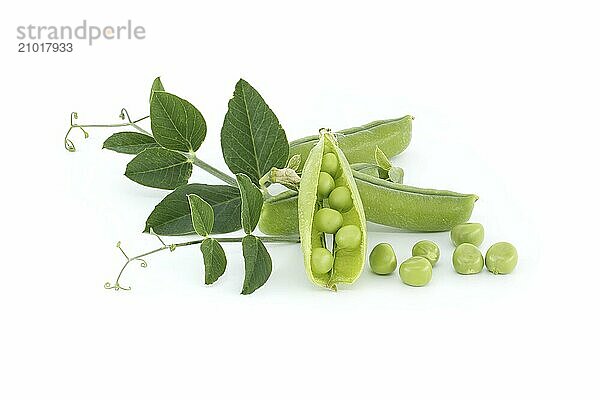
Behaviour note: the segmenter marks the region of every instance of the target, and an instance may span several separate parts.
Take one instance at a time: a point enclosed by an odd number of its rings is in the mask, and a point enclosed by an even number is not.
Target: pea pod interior
[[[352,283],[359,277],[363,267],[366,255],[366,222],[361,198],[353,178],[351,168],[343,153],[337,145],[334,136],[324,133],[309,153],[303,172],[298,197],[298,224],[307,275],[315,284],[335,290],[338,283]],[[336,180],[349,189],[353,204],[350,210],[342,214],[344,225],[356,225],[362,233],[360,243],[356,249],[348,250],[334,249],[334,262],[333,269],[326,273],[320,274],[314,272],[311,267],[311,258],[313,249],[324,246],[324,234],[315,228],[314,219],[315,213],[323,206],[317,195],[318,178],[320,173],[323,155],[328,152],[332,152],[337,156],[339,163],[339,175]]]

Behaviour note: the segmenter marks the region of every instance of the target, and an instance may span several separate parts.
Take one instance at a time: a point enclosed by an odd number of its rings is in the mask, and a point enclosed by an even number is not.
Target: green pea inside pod
[[[319,140],[309,153],[304,166],[298,192],[298,227],[300,235],[306,272],[310,280],[318,286],[336,290],[339,283],[352,284],[360,275],[366,258],[366,222],[360,196],[349,165],[335,138],[331,133],[323,131],[320,136]],[[342,214],[335,209],[326,207],[327,202],[319,197],[319,179],[323,166],[324,156],[331,153],[335,156],[338,162],[336,180],[348,189],[353,206],[351,210]],[[348,247],[342,248],[337,243],[337,248],[333,255],[334,259],[333,266],[327,273],[315,273],[311,263],[314,249],[324,247],[324,233],[339,233],[341,227],[355,225],[360,233],[359,245],[355,247],[353,241],[348,238],[344,239],[345,234],[349,236],[347,230],[342,231],[342,242]],[[329,164],[325,169],[332,171]],[[332,155],[326,158],[332,160]]]
[[[339,229],[335,235],[335,243],[338,249],[345,249],[350,250],[355,249],[359,247],[361,242],[362,234],[359,227],[355,225],[345,225]]]
[[[353,205],[352,201],[352,197],[349,189],[345,186],[339,186],[332,190],[330,194],[329,193],[328,203],[330,207],[342,213],[349,211]]]
[[[319,174],[317,192],[318,198],[321,199],[329,197],[330,193],[334,190],[335,186],[335,182],[331,175],[326,172],[320,172]]]
[[[339,163],[337,157],[332,151],[328,153],[324,154],[321,166],[321,171],[327,173],[332,177],[336,177],[338,173],[338,169]]]
[[[317,231],[331,234],[335,234],[342,226],[344,221],[341,213],[337,211],[330,208],[323,208],[315,213],[314,218],[314,225]]]
[[[334,258],[331,252],[324,248],[318,248],[312,249],[311,264],[311,268],[314,274],[325,274],[329,272],[333,268]]]

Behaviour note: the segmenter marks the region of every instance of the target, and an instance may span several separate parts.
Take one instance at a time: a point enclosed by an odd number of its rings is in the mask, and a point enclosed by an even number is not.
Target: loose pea
[[[478,248],[472,244],[468,243],[463,243],[456,248],[453,254],[452,260],[455,271],[460,274],[475,274],[481,272],[484,262],[482,255]]]
[[[330,207],[339,211],[343,213],[349,211],[353,206],[351,194],[349,189],[344,186],[334,188],[329,195],[328,201]]]
[[[475,246],[479,246],[483,242],[484,236],[484,230],[483,226],[479,223],[466,223],[460,224],[452,228],[451,233],[451,239],[454,245],[457,246],[464,243],[469,243]]]
[[[319,198],[327,198],[335,187],[335,182],[331,175],[325,172],[320,172],[319,174],[317,190],[317,194]]]
[[[513,271],[518,261],[518,256],[516,248],[511,244],[507,242],[499,242],[492,245],[488,250],[485,257],[486,268],[491,272],[495,274],[508,274]]]
[[[321,172],[325,172],[334,177],[337,175],[338,167],[338,161],[337,157],[334,153],[330,152],[325,154],[324,154],[321,165]]]
[[[420,256],[426,258],[431,264],[433,267],[439,259],[440,255],[440,251],[438,246],[434,242],[426,240],[423,240],[418,242],[413,246],[412,251],[412,256]]]
[[[340,212],[337,211],[330,208],[322,208],[315,213],[314,220],[314,225],[317,231],[332,234],[336,233],[339,230],[343,223],[343,218]]]
[[[370,254],[369,259],[370,266],[373,272],[380,275],[384,275],[392,273],[396,269],[397,261],[395,253],[391,245],[387,243],[380,243],[374,247]]]
[[[418,256],[414,256],[401,263],[399,270],[400,276],[404,283],[411,286],[424,286],[431,281],[432,273],[432,266],[428,259]]]
[[[360,244],[362,235],[360,229],[355,225],[345,225],[339,229],[335,235],[335,242],[338,248],[351,250],[357,248]]]
[[[329,250],[325,248],[312,248],[311,267],[313,272],[317,274],[324,274],[328,272],[332,269],[334,260],[333,256]]]

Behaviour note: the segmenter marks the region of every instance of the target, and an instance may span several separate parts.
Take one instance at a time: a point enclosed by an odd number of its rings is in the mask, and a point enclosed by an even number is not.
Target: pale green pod
[[[315,284],[335,290],[338,283],[353,283],[360,275],[365,261],[366,251],[366,222],[360,196],[352,175],[351,168],[343,153],[338,147],[333,135],[326,132],[311,150],[304,167],[298,195],[298,212],[299,230],[304,258],[306,272],[308,276]],[[323,247],[323,234],[317,230],[314,224],[315,212],[320,208],[317,193],[318,179],[324,152],[332,152],[338,156],[340,174],[345,177],[345,181],[351,194],[354,206],[351,210],[343,214],[343,225],[357,225],[362,233],[360,244],[357,248],[336,250],[334,254],[334,265],[331,271],[323,274],[315,273],[311,267],[311,258],[313,249]]]
[[[363,204],[366,217],[369,221],[385,225],[413,231],[433,232],[438,231],[446,231],[457,225],[466,221],[470,218],[473,208],[478,196],[471,194],[463,194],[450,191],[418,188],[391,182],[371,176],[355,170],[353,174],[361,197],[365,200]]]
[[[412,136],[412,116],[408,115],[401,118],[375,121],[364,125],[339,131],[335,134],[339,147],[344,153],[347,159],[350,164],[362,162],[373,162],[376,147],[378,146],[389,157],[399,154],[405,150],[410,143]],[[290,142],[290,147],[289,158],[297,154],[301,156],[301,163],[300,168],[303,168],[305,162],[311,149],[319,142],[319,135],[312,135]]]

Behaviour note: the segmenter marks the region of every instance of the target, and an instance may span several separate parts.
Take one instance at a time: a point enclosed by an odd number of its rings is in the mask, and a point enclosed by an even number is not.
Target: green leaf
[[[203,255],[205,270],[205,284],[209,285],[215,282],[224,274],[227,263],[225,252],[219,242],[215,239],[211,238],[206,238],[201,245],[201,250]]]
[[[377,146],[376,145],[375,156],[375,160],[377,165],[381,168],[386,171],[389,171],[392,167],[392,165],[385,153]]]
[[[245,277],[243,287],[241,294],[250,294],[262,286],[269,278],[272,271],[272,260],[266,248],[260,239],[251,235],[247,235],[242,240],[242,247],[245,264]]]
[[[149,233],[151,228],[156,234],[163,236],[181,236],[195,233],[192,223],[191,212],[187,196],[195,193],[213,207],[215,222],[211,233],[227,233],[239,230],[241,226],[240,212],[241,206],[241,199],[239,190],[235,187],[224,185],[209,185],[193,183],[181,186],[166,196],[154,209],[147,219],[144,232]]]
[[[156,91],[152,96],[150,108],[151,127],[153,135],[157,142],[162,146],[168,149],[186,152],[194,152],[199,148],[205,138],[207,129],[205,120],[199,110],[187,101],[169,93]]]
[[[273,167],[282,168],[286,165],[289,151],[289,145],[284,131],[275,115],[257,91],[245,81],[240,79],[236,85],[233,97],[229,102],[221,133],[221,143],[223,155],[226,163],[234,174],[244,173],[249,176],[254,184],[258,185],[261,177]]]
[[[262,193],[258,187],[251,181],[249,177],[244,174],[237,174],[236,176],[241,196],[241,215],[242,227],[247,234],[251,234],[256,227],[260,218],[263,202],[263,198]]]
[[[150,96],[150,98],[149,100],[151,104],[152,100],[152,99],[154,95],[154,92],[159,91],[165,91],[165,89],[161,81],[160,77],[156,77],[158,78],[155,78],[152,84]]]
[[[190,194],[188,197],[191,213],[192,224],[196,233],[201,236],[206,237],[212,231],[214,223],[214,213],[212,207],[198,195]]]
[[[103,144],[103,149],[111,150],[119,153],[130,154],[138,154],[148,148],[160,147],[153,137],[139,132],[118,132],[107,138]]]
[[[191,175],[192,169],[192,164],[185,155],[159,147],[146,149],[128,163],[125,174],[128,178],[140,184],[151,187],[163,189],[173,189],[186,183]]]

